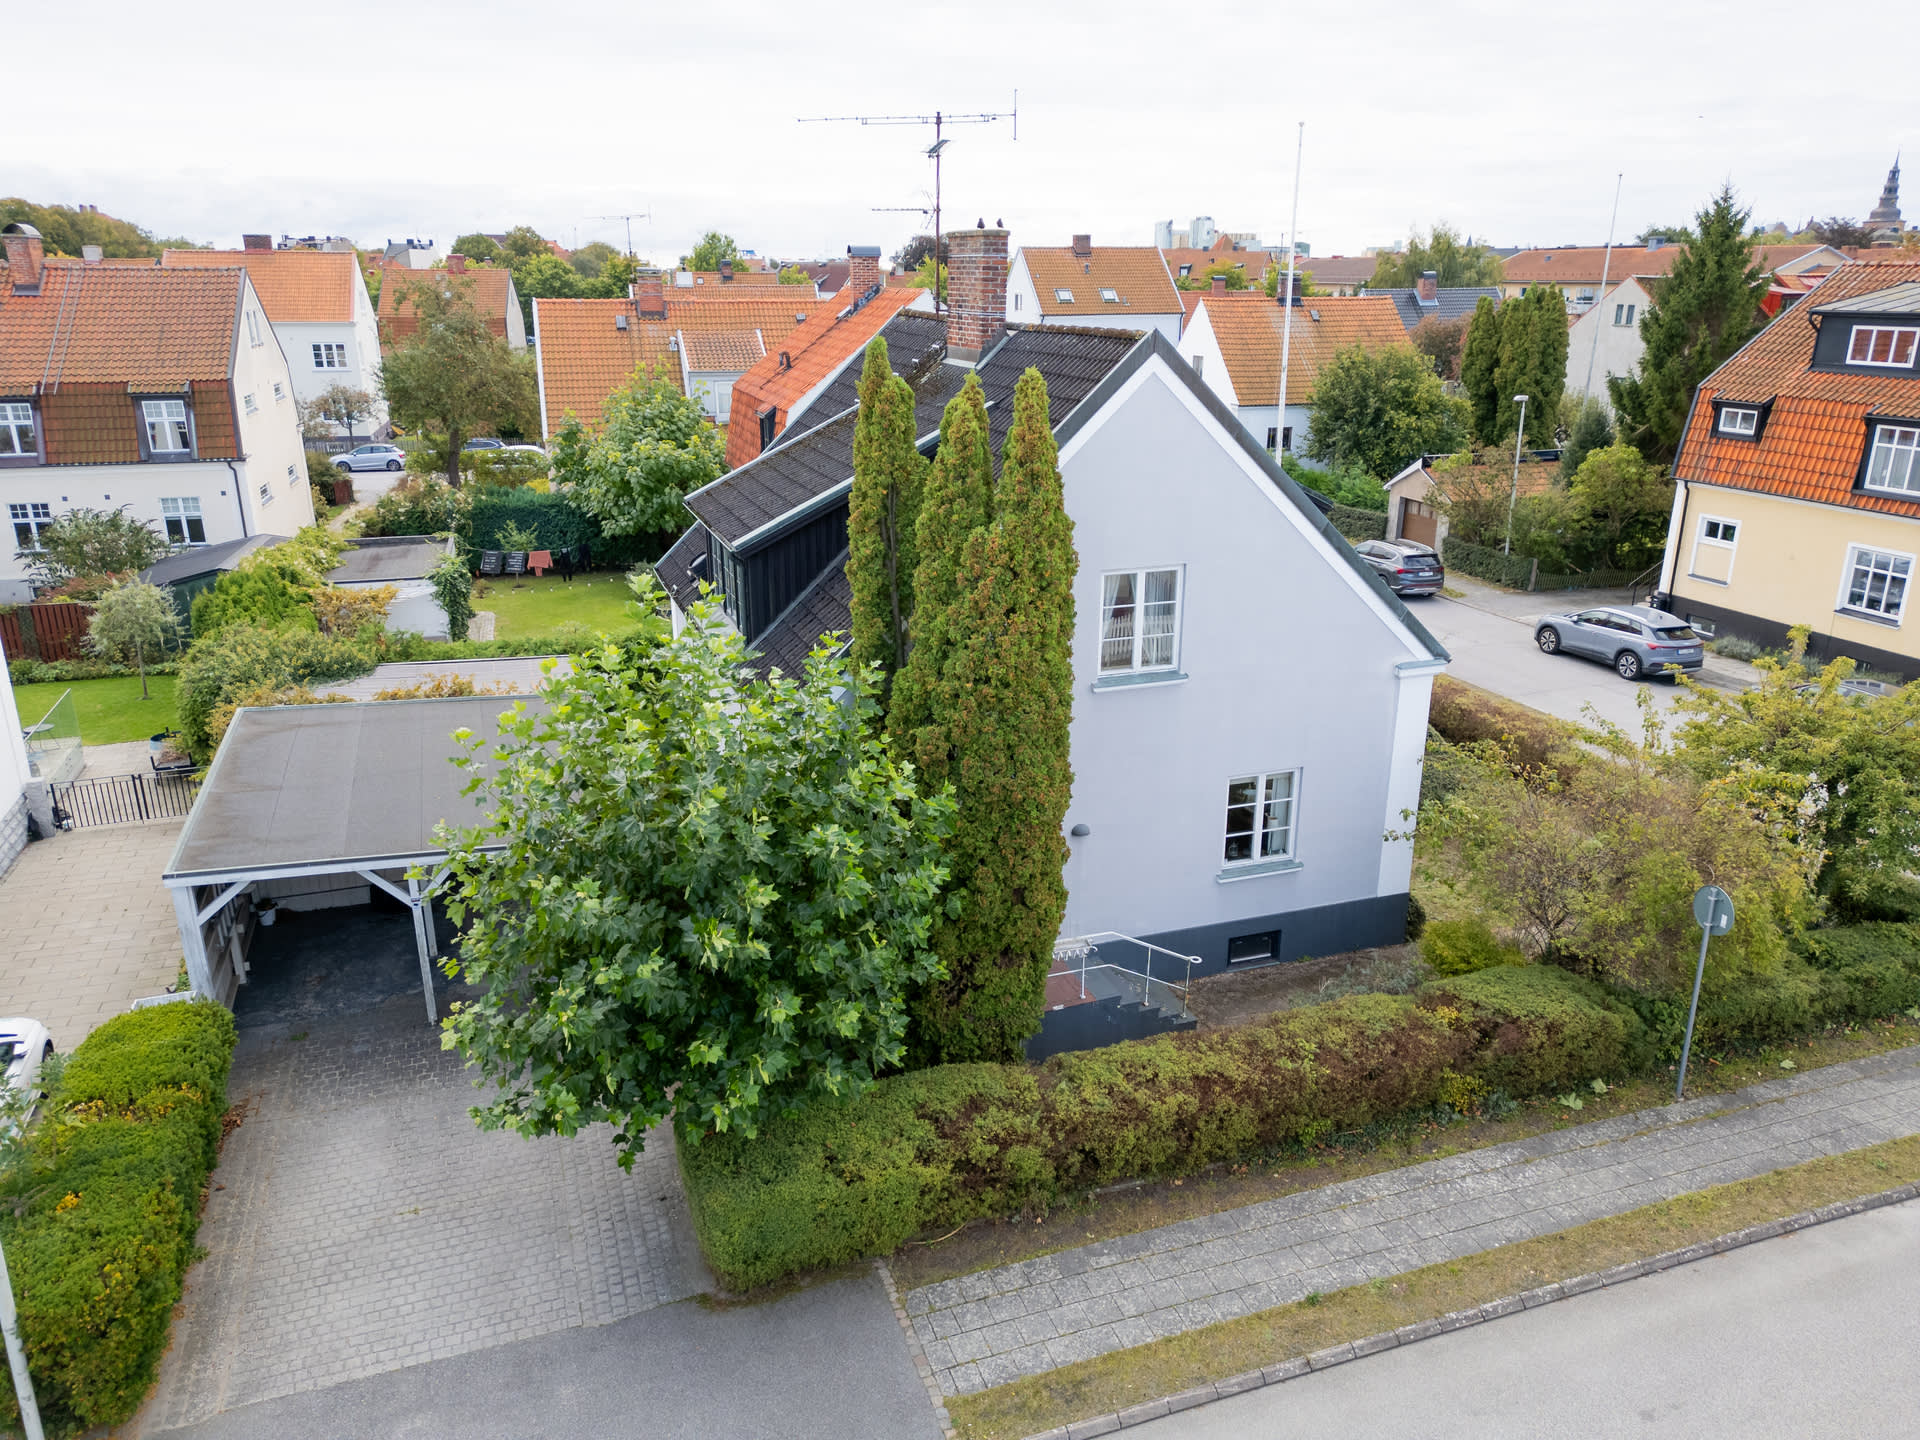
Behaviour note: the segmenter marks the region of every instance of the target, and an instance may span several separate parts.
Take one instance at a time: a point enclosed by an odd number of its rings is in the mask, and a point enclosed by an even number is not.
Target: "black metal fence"
[[[187,774],[137,774],[96,777],[52,785],[51,791],[56,823],[66,829],[132,823],[188,815],[199,785],[198,779]]]

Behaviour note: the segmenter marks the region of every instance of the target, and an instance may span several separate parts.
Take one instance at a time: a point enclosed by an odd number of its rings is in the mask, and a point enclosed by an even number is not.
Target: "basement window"
[[[1278,959],[1280,952],[1280,932],[1276,930],[1231,937],[1227,943],[1227,961],[1229,965],[1266,962]]]

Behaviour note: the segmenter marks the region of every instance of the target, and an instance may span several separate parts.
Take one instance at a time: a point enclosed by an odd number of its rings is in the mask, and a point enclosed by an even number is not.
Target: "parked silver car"
[[[1605,606],[1576,612],[1544,615],[1537,621],[1535,642],[1546,654],[1567,653],[1582,655],[1608,663],[1626,680],[1638,680],[1644,674],[1671,674],[1670,666],[1684,671],[1699,670],[1704,664],[1703,641],[1683,618],[1645,606]]]
[[[406,454],[399,446],[383,443],[368,443],[333,457],[333,464],[338,468],[348,472],[379,470],[398,472],[405,467]]]

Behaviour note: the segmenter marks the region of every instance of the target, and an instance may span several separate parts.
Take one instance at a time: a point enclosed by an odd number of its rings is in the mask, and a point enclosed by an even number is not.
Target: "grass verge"
[[[1754,1225],[1920,1180],[1920,1136],[1913,1136],[1720,1186],[1535,1239],[1333,1293],[1118,1352],[946,1403],[953,1424],[964,1440],[1018,1440],[1053,1428],[1327,1348],[1499,1299],[1536,1287],[1664,1253]]]
[[[572,622],[596,631],[623,632],[634,627],[625,605],[633,598],[623,575],[617,572],[581,573],[570,583],[557,576],[488,578],[478,583],[473,602],[475,609],[491,611],[496,617],[496,639],[549,634]]]
[[[72,690],[82,742],[89,746],[140,740],[176,726],[174,675],[148,675],[147,682],[150,698],[142,700],[139,676],[120,676],[68,682],[52,682],[14,687],[23,726],[37,723],[68,688]]]

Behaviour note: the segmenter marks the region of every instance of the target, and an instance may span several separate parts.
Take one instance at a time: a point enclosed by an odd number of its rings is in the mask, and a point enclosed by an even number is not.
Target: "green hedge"
[[[79,659],[44,661],[23,658],[8,661],[7,667],[11,683],[16,686],[44,683],[70,683],[76,681],[137,675],[136,667],[95,659]],[[178,661],[169,660],[145,666],[147,676],[176,673]]]
[[[66,1068],[57,1096],[27,1137],[24,1158],[0,1184],[0,1222],[37,1398],[49,1435],[62,1436],[120,1423],[133,1416],[153,1382],[194,1247],[201,1193],[216,1159],[234,1031],[231,1013],[209,1002],[182,1002],[124,1014],[109,1021],[79,1045]],[[18,1412],[10,1385],[0,1389],[0,1423],[18,1426]]]
[[[1520,1095],[1622,1072],[1645,1048],[1644,1028],[1633,1011],[1590,982],[1543,967],[1501,967],[1431,985],[1417,997],[1366,995],[1289,1011],[1235,1029],[1169,1036],[1055,1057],[1039,1068],[1016,1065],[944,1066],[889,1079],[849,1104],[815,1106],[767,1127],[757,1138],[714,1134],[679,1148],[696,1227],[710,1264],[728,1286],[747,1289],[798,1271],[889,1251],[926,1229],[1048,1205],[1091,1188],[1134,1177],[1180,1173],[1265,1148],[1316,1139],[1438,1102],[1463,1080]]]
[[[1329,513],[1329,518],[1337,530],[1350,541],[1385,540],[1388,517],[1385,513],[1336,503]]]
[[[1538,592],[1625,587],[1640,577],[1642,572],[1623,570],[1597,570],[1589,572],[1561,572],[1535,568],[1536,561],[1530,556],[1504,554],[1498,549],[1477,545],[1449,536],[1442,543],[1443,561],[1447,567],[1508,588]]]
[[[380,658],[373,649],[349,638],[323,635],[307,629],[264,629],[237,623],[195,642],[180,664],[176,701],[179,724],[188,750],[203,765],[211,759],[213,744],[208,721],[220,705],[260,688],[276,688],[352,678],[369,672]]]

